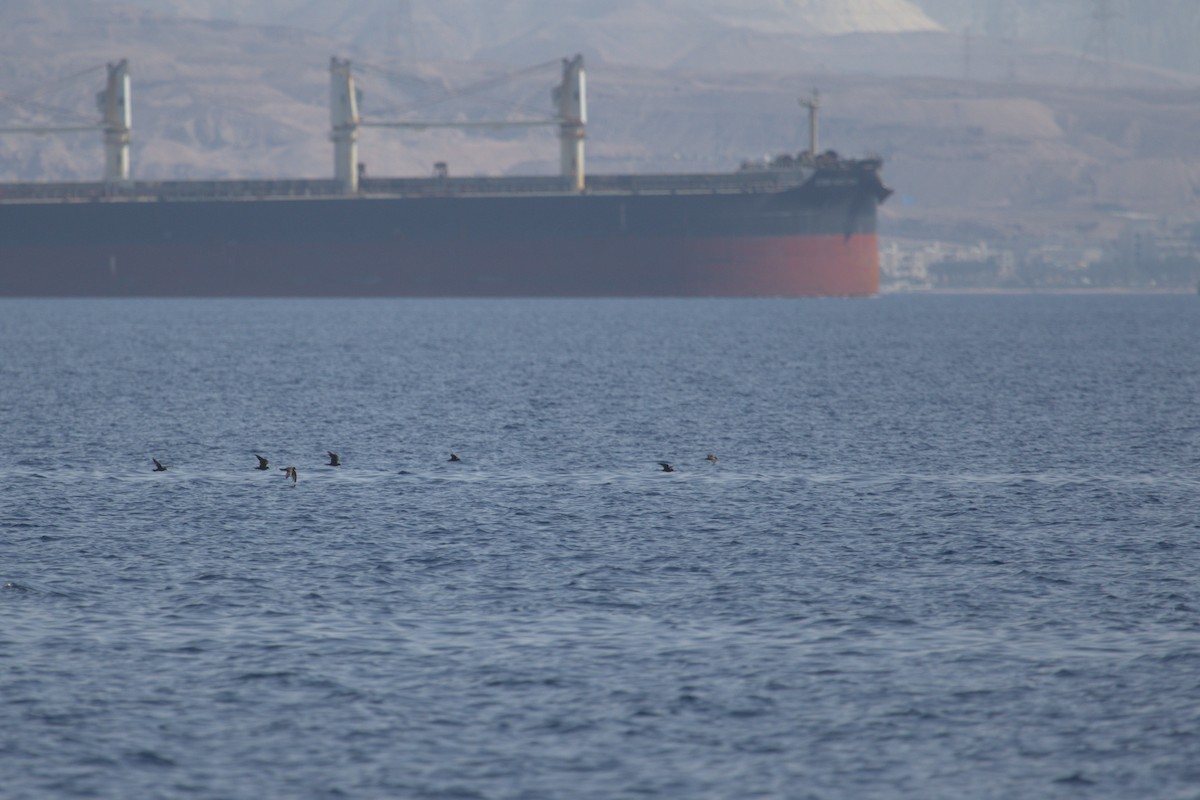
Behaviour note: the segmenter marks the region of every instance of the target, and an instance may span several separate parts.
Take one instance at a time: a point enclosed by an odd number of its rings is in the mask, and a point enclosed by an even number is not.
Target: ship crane
[[[96,94],[97,104],[102,115],[101,122],[85,125],[69,125],[17,126],[0,128],[0,133],[29,133],[41,135],[103,130],[105,145],[105,181],[111,183],[128,181],[130,177],[130,165],[129,152],[131,133],[130,77],[127,58],[114,64],[108,63],[106,89]]]
[[[490,129],[553,126],[559,128],[561,176],[569,179],[573,191],[582,192],[585,187],[584,145],[586,122],[586,81],[582,55],[562,60],[562,83],[552,91],[557,114],[550,118],[529,120],[467,121],[363,121],[358,112],[358,95],[349,61],[331,58],[331,138],[335,145],[335,178],[344,193],[353,194],[358,192],[357,147],[358,130],[364,127],[421,130],[444,128],[486,128]]]
[[[801,98],[799,102],[801,106],[808,110],[809,128],[809,158],[815,160],[818,150],[818,114],[820,106],[820,96],[818,90],[814,89],[810,98]]]

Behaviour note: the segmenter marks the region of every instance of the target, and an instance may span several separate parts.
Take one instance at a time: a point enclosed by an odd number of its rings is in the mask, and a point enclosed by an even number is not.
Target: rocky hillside
[[[1189,0],[987,0],[913,0],[948,30],[958,32],[970,30],[973,35],[1067,48],[1085,53],[1095,59],[1109,58],[1117,62],[1134,62],[1200,74],[1200,51],[1195,44],[1200,37],[1200,3]]]
[[[262,25],[282,25],[325,34],[388,57],[451,60],[507,60],[524,65],[560,55],[566,41],[595,60],[663,67],[679,56],[718,36],[735,31],[815,35],[835,35],[864,32],[905,32],[935,30],[939,27],[909,0],[754,0],[738,3],[735,12],[727,0],[507,0],[503,4],[470,0],[355,0],[333,3],[320,0],[168,0],[118,0],[174,16]]]
[[[523,72],[516,67],[581,51],[589,56],[588,166],[593,172],[728,171],[745,159],[806,147],[806,125],[796,98],[819,86],[823,96],[821,144],[850,154],[877,152],[886,158],[885,177],[898,192],[883,209],[884,233],[947,238],[1114,238],[1125,220],[1146,215],[1171,221],[1200,219],[1200,158],[1192,143],[1200,122],[1200,80],[1180,74],[1119,64],[1107,85],[1079,72],[1079,54],[981,38],[972,43],[973,72],[964,76],[961,35],[939,32],[908,2],[889,3],[901,16],[867,15],[900,30],[808,36],[794,11],[818,2],[762,2],[760,15],[722,21],[717,1],[692,2],[691,34],[665,38],[661,25],[676,25],[683,0],[587,2],[592,17],[561,15],[553,28],[525,28],[517,11],[487,39],[487,16],[457,25],[455,33],[476,61],[404,57],[340,36],[336,19],[302,15],[304,25],[254,24],[182,16],[93,0],[8,0],[0,5],[0,126],[86,123],[96,119],[94,93],[103,86],[105,62],[128,57],[132,66],[134,118],[133,170],[136,178],[325,177],[332,172],[332,147],[328,140],[328,59],[333,54],[353,58],[367,118],[522,119],[549,114],[549,89],[559,78],[556,61]],[[552,131],[363,133],[360,154],[371,175],[427,175],[435,161],[448,161],[453,174],[549,173],[556,169],[557,151]],[[95,180],[102,171],[103,152],[98,132],[52,136],[0,135],[0,180]],[[670,38],[655,67],[617,56]],[[404,7],[417,19],[466,5],[467,0],[425,5],[415,0]],[[297,14],[330,15],[336,4],[292,1]],[[179,0],[179,7],[207,15],[219,0]],[[843,10],[870,7],[864,0],[837,4]],[[512,2],[533,15],[539,1]]]

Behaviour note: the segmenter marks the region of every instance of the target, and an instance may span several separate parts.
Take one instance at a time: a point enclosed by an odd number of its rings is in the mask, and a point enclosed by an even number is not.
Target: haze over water
[[[1200,360],[1195,355],[1200,307],[1195,296],[889,296],[876,300],[0,301],[0,434],[8,455],[0,467],[0,776],[4,797],[809,798],[1194,798],[1200,790]],[[296,486],[277,469],[296,465]]]

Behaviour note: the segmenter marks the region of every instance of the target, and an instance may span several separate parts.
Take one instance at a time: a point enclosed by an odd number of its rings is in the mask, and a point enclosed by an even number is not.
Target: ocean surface
[[[912,296],[857,300],[0,300],[0,797],[21,798],[1200,798],[1200,298],[1193,296]]]

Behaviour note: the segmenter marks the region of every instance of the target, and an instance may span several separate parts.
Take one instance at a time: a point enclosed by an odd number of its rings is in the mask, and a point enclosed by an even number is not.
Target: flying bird
[[[666,472],[672,472],[676,470],[670,463],[663,461],[656,462],[660,465],[661,471]]]
[[[329,461],[327,465],[332,466],[340,466],[340,458],[338,454],[332,451],[327,451],[329,457]]]
[[[280,468],[280,472],[281,471],[285,472],[285,478],[289,478],[293,481],[293,485],[295,485],[297,481],[297,472],[295,466],[289,466],[285,468]]]
[[[152,458],[152,460],[155,465],[154,471],[158,472],[159,471],[166,471],[168,468],[156,459]]]
[[[266,470],[269,468],[269,464],[268,460],[260,455],[256,454],[254,456],[258,459],[259,465],[255,468],[258,470]]]

